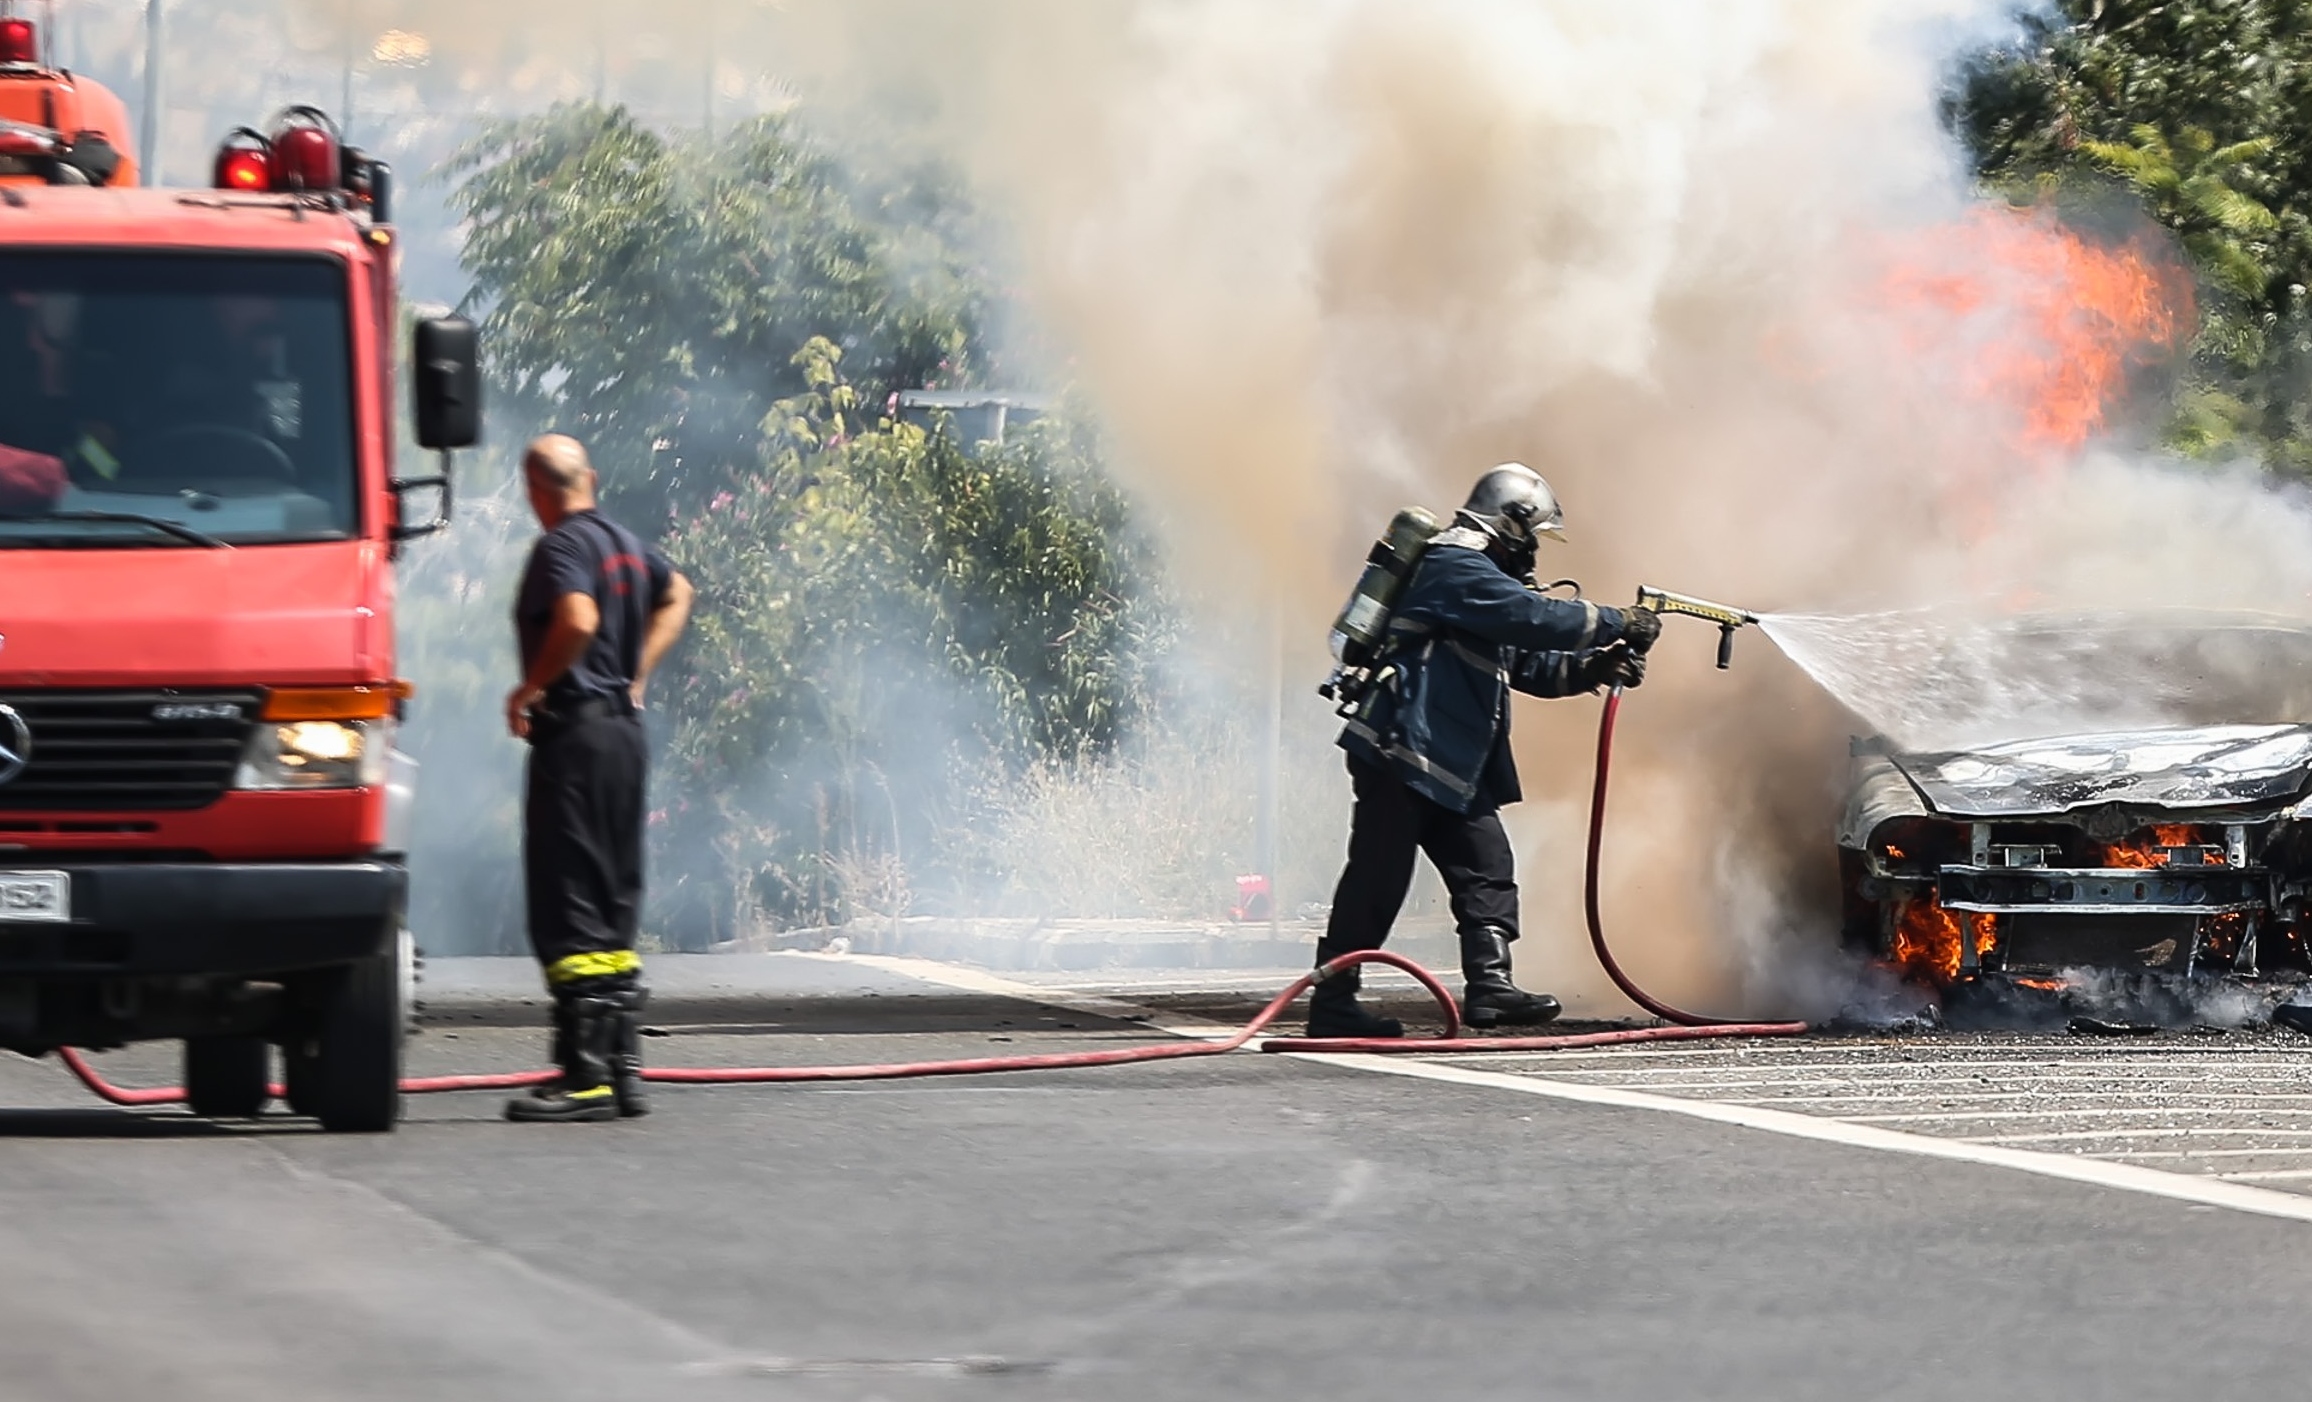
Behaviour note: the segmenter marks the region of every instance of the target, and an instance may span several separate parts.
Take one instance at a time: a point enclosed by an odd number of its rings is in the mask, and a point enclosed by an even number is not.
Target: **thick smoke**
[[[1574,544],[1543,564],[1618,604],[1642,581],[1766,610],[1831,615],[2192,605],[2301,611],[2312,529],[2247,471],[2211,478],[2112,450],[2076,464],[2075,440],[2036,421],[2082,330],[2047,302],[2046,221],[1985,225],[1935,109],[1951,56],[1997,21],[1990,0],[1120,0],[1107,4],[856,0],[769,8],[732,3],[654,17],[662,33],[720,18],[719,75],[774,75],[822,112],[898,133],[959,160],[1011,225],[1028,289],[1124,446],[1123,470],[1163,522],[1205,607],[1245,620],[1281,601],[1290,623],[1294,704],[1313,708],[1325,625],[1365,543],[1401,503],[1448,507],[1483,466],[1514,457],[1544,470],[1567,504]],[[1708,629],[1676,620],[1626,718],[1607,869],[1609,916],[1641,977],[1672,997],[1773,1009],[1824,985],[1790,975],[1791,951],[1830,945],[1832,829],[1848,731],[1871,729],[1753,634],[1728,675],[1712,671]],[[1511,814],[1530,906],[1520,968],[1530,981],[1612,1007],[1578,940],[1578,838],[1593,704],[1564,702],[1521,709],[1518,748],[1532,800]],[[461,5],[426,12],[440,52],[518,50],[518,27]],[[1300,815],[1337,831],[1338,809]]]
[[[1679,3],[1150,2],[1099,7],[855,5],[805,16],[817,58],[816,92],[911,90],[940,118],[925,131],[961,154],[1016,221],[1037,292],[1134,454],[1128,465],[1215,601],[1251,603],[1279,589],[1308,643],[1302,673],[1361,544],[1406,499],[1447,507],[1482,466],[1513,457],[1543,468],[1569,506],[1574,546],[1545,564],[1617,603],[1641,580],[1763,609],[1980,611],[2192,605],[2300,609],[2307,520],[2244,473],[2211,478],[2108,453],[2081,467],[2039,402],[2067,389],[2081,328],[2047,298],[2048,257],[2065,235],[2043,219],[1986,225],[1935,110],[1951,54],[1990,21],[1988,5],[1887,0],[1721,0]],[[1673,621],[1650,683],[1631,706],[1609,858],[1609,911],[1642,974],[1672,995],[1767,1006],[1799,992],[1780,972],[1794,947],[1828,945],[1832,827],[1846,731],[1868,729],[1757,640],[1728,676],[1710,671],[1707,631]],[[1575,936],[1578,823],[1592,705],[1561,702],[1520,715],[1520,757],[1537,799],[1514,816],[1531,908],[1525,968],[1557,986],[1601,993]]]

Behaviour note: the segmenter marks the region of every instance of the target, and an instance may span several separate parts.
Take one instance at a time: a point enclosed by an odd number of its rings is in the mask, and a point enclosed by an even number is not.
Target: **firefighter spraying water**
[[[1511,462],[1482,475],[1449,528],[1424,534],[1425,516],[1401,512],[1336,626],[1343,669],[1328,685],[1347,718],[1341,735],[1355,794],[1349,850],[1317,961],[1381,947],[1409,888],[1416,851],[1428,855],[1450,892],[1465,981],[1462,1019],[1474,1027],[1546,1024],[1561,1011],[1556,998],[1519,989],[1511,980],[1511,945],[1520,935],[1514,859],[1498,810],[1522,797],[1508,741],[1510,691],[1551,698],[1640,684],[1660,625],[1657,613],[1554,598],[1533,586],[1539,542],[1564,539],[1563,513],[1545,481],[1528,467]],[[1402,1035],[1401,1025],[1362,1008],[1354,969],[1318,984],[1309,1018],[1310,1037],[1386,1038]]]

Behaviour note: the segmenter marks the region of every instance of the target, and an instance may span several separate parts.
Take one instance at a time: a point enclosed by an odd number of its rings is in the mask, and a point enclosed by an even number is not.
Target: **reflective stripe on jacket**
[[[1580,600],[1548,598],[1507,575],[1481,548],[1481,537],[1463,543],[1454,537],[1473,534],[1451,530],[1430,546],[1400,599],[1390,624],[1391,650],[1365,700],[1338,739],[1344,749],[1389,769],[1415,791],[1458,813],[1517,801],[1522,795],[1507,741],[1509,690],[1550,698],[1574,693],[1573,670],[1578,654],[1621,638],[1622,611]]]

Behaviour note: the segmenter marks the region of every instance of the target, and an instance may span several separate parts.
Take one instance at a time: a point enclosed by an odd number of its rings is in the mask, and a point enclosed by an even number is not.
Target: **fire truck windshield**
[[[346,538],[358,529],[346,280],[343,266],[318,258],[178,254],[0,251],[0,548],[115,547],[184,544],[187,535],[151,523],[171,523],[218,542],[243,545]]]

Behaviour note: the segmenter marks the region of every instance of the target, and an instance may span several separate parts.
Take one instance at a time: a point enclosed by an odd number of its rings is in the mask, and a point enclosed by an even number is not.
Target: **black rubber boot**
[[[1515,986],[1511,979],[1510,939],[1505,930],[1490,926],[1481,926],[1461,933],[1463,969],[1466,985],[1462,1016],[1465,1024],[1474,1028],[1541,1025],[1556,1019],[1562,1010],[1559,1001],[1549,995],[1529,993]]]
[[[643,1063],[640,1041],[641,1015],[647,1003],[649,992],[628,976],[623,987],[610,997],[617,1007],[613,1022],[610,1064],[618,1112],[623,1117],[632,1118],[647,1115],[650,1108],[642,1075]]]
[[[525,1122],[608,1121],[620,1116],[616,1093],[612,1083],[610,1058],[618,1005],[614,1000],[600,996],[557,993],[558,1051],[566,1051],[561,1078],[527,1095],[510,1100],[504,1110],[506,1119]]]
[[[1361,988],[1362,965],[1321,979],[1312,989],[1306,1035],[1313,1038],[1402,1038],[1403,1026],[1398,1020],[1371,1012],[1359,1003],[1357,995]],[[1319,967],[1344,952],[1319,942],[1316,961]]]

